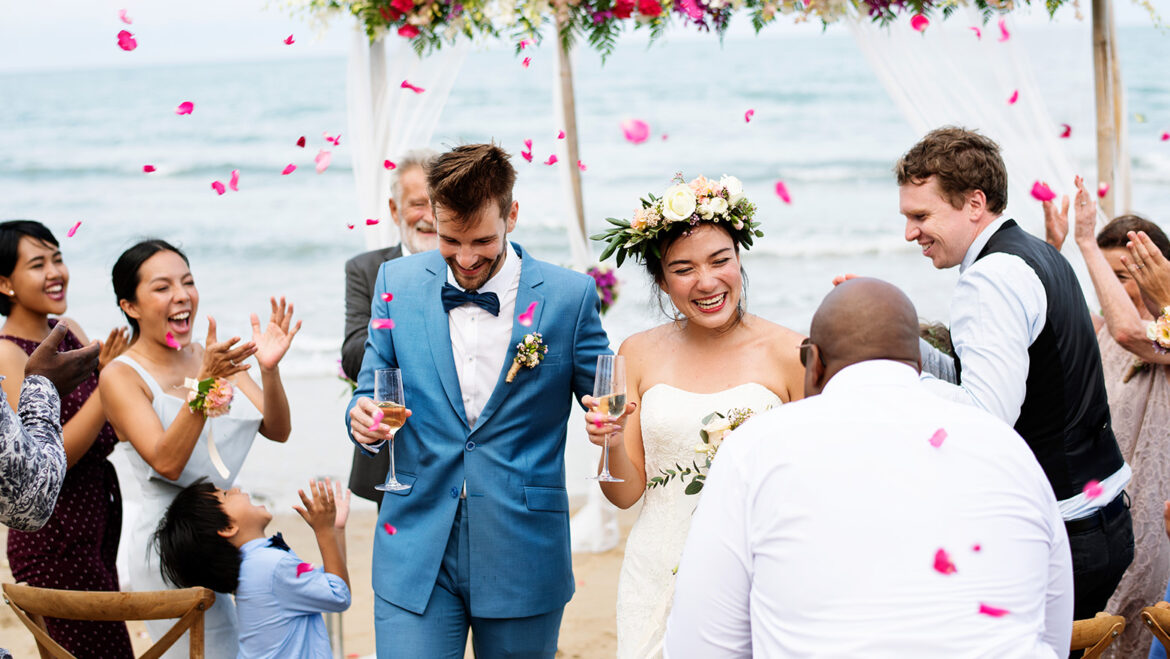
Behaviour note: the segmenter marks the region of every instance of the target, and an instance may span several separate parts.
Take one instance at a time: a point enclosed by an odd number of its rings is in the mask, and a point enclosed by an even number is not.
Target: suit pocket
[[[555,487],[544,487],[526,486],[524,489],[526,506],[530,511],[568,512],[569,508],[568,496],[565,488]]]
[[[396,476],[397,480],[404,485],[412,486],[408,489],[389,491],[390,494],[401,496],[408,496],[413,490],[413,486],[416,480],[416,476],[402,471],[397,471]],[[387,473],[387,481],[389,477]]]

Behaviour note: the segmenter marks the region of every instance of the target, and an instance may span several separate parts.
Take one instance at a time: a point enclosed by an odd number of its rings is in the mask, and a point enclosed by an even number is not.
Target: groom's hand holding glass
[[[375,413],[380,409],[372,398],[362,397],[357,399],[354,407],[350,410],[351,432],[354,439],[360,443],[368,445],[378,444],[391,438],[393,432],[397,430],[384,422],[380,422],[377,426],[371,429],[374,423]],[[405,418],[409,418],[413,414],[408,407],[405,411]]]

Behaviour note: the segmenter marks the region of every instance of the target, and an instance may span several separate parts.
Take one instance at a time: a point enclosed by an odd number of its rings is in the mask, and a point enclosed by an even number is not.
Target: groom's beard
[[[464,289],[468,291],[479,291],[499,270],[503,262],[506,255],[506,244],[494,260],[485,268],[484,272],[479,274],[472,278],[467,278],[460,274],[455,256],[446,259],[449,269],[453,274],[457,283]]]

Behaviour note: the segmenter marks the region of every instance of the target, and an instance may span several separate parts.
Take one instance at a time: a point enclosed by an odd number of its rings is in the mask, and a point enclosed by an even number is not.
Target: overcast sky
[[[328,28],[317,30],[304,15],[290,8],[297,0],[0,0],[0,71],[72,68],[136,67],[175,63],[219,61],[245,61],[295,57],[343,56],[347,51],[353,23],[346,17],[340,17]],[[1151,25],[1149,14],[1132,0],[1114,0],[1119,25]],[[1049,22],[1041,0],[1033,0],[1036,6],[1017,12],[1016,20],[1019,25],[1047,26]],[[787,17],[778,24],[765,28],[765,33],[821,33],[820,24],[793,25]],[[140,47],[132,52],[124,52],[116,46],[116,33],[125,28],[134,34]],[[1060,9],[1054,22],[1058,28],[1078,25],[1071,5]],[[676,26],[666,38],[711,38]],[[125,26],[118,18],[118,9],[126,9],[134,24]],[[750,33],[750,26],[740,22],[732,31]],[[287,47],[281,40],[294,33],[296,44]],[[1083,11],[1088,12],[1092,0],[1081,0]]]

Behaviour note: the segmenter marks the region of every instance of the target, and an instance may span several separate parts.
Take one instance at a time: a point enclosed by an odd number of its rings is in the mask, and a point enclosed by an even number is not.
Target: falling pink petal
[[[1036,181],[1031,190],[1031,195],[1037,200],[1043,202],[1050,201],[1056,197],[1055,193],[1050,189],[1048,185],[1040,181]]]
[[[296,165],[290,163],[281,171],[282,175],[288,175],[296,170]]]
[[[980,603],[979,612],[981,614],[997,618],[1002,617],[1010,613],[1009,610],[1001,608],[990,606],[984,603]]]
[[[120,9],[117,13],[120,20],[125,24],[132,24],[132,20],[128,17],[126,9]]]
[[[384,302],[388,302],[392,301],[393,297],[392,293],[387,292],[381,294],[381,298]]]
[[[981,546],[980,544],[976,544],[972,546],[972,551],[976,552],[980,552],[981,550]]]
[[[407,80],[403,80],[400,86],[401,88],[410,90],[417,94],[423,93],[426,89],[410,84]]]
[[[386,159],[383,164],[384,168],[388,170],[392,170],[396,169],[397,165],[392,160]]]
[[[560,130],[558,133],[556,138],[559,140],[561,139],[565,139],[566,135],[564,131]]]
[[[522,61],[522,67],[525,68],[529,68],[531,63],[531,57],[525,57]]]
[[[355,225],[351,223],[346,223],[347,229],[351,230],[355,228],[354,227]]]
[[[956,573],[957,569],[947,553],[944,549],[940,548],[936,552],[933,566],[936,571],[942,574],[947,575]]]
[[[775,193],[784,203],[791,204],[791,198],[784,181],[777,181],[775,185]]]
[[[755,113],[755,109],[749,109],[745,112],[744,117],[745,123],[750,123]]]
[[[929,26],[930,22],[926,16],[918,14],[911,18],[910,24],[913,29],[917,31],[922,32]]]
[[[333,144],[335,146],[339,146],[340,134],[335,137],[331,137],[326,130],[326,132],[323,132],[323,136],[326,141]]]
[[[306,139],[303,135],[296,141],[296,146],[303,148],[306,146]]]
[[[525,139],[523,142],[527,151],[532,151],[533,141],[530,139]]]
[[[316,170],[319,174],[325,171],[329,166],[331,162],[331,152],[321,149],[314,159],[316,163]]]
[[[72,238],[80,227],[82,223],[81,221],[77,221],[67,232],[67,237]]]
[[[1100,497],[1103,493],[1103,488],[1098,480],[1091,480],[1085,484],[1083,491],[1087,498],[1093,499]]]
[[[117,35],[118,46],[125,51],[131,51],[137,48],[137,43],[131,32],[124,30],[120,30]]]
[[[374,329],[394,329],[395,325],[394,321],[389,318],[376,318],[371,321],[371,327]]]
[[[929,440],[929,443],[936,448],[940,447],[947,437],[947,433],[945,429],[939,428],[932,436]]]
[[[296,575],[298,578],[303,574],[307,572],[311,572],[314,570],[314,566],[310,563],[305,562],[301,562],[296,568]]]
[[[211,187],[218,195],[223,195],[227,191],[223,183],[217,180],[212,182]]]
[[[1170,132],[1163,132],[1161,136],[1161,141],[1170,141]]]
[[[193,102],[186,101],[181,103],[180,103],[175,112],[176,114],[181,115],[190,115],[193,111],[194,106]]]
[[[534,301],[531,302],[526,311],[520,314],[517,318],[517,322],[524,327],[530,327],[534,321],[533,315],[538,303]]]
[[[1008,100],[1008,104],[1014,104],[1018,101],[1019,95],[1019,91],[1015,90],[1011,95]]]
[[[582,161],[578,160],[577,165],[580,171],[584,172],[587,168],[585,164]]]
[[[167,346],[177,350],[181,349],[181,347],[171,332],[167,332],[165,336],[165,341]]]
[[[384,532],[390,535],[394,535],[398,532],[396,528],[388,522],[383,525]]]
[[[231,172],[228,187],[233,191],[238,191],[239,175],[239,171],[238,169]]]
[[[372,416],[372,422],[368,429],[371,431],[377,431],[384,417],[384,412],[380,409],[376,409]]]
[[[544,163],[546,165],[552,165],[554,164],[559,160],[555,154],[551,154],[548,158]]]
[[[521,151],[521,155],[527,162],[531,163],[533,160],[533,155],[531,151]]]
[[[149,165],[143,165],[143,172],[146,173],[151,173],[156,171],[156,170],[155,166],[147,164]]]
[[[1063,130],[1059,137],[1063,138],[1067,138],[1071,137],[1071,126],[1068,124],[1061,124]]]
[[[291,34],[282,41],[287,45],[291,45],[295,43],[293,34]]]
[[[519,50],[523,50],[529,45],[534,45],[534,40],[525,38],[527,39],[522,39],[519,43]]]
[[[1001,17],[998,22],[999,29],[1001,34],[1000,34],[999,42],[1004,42],[1010,39],[1010,33],[1006,25],[1006,19]]]
[[[629,119],[621,122],[621,127],[624,133],[626,140],[634,144],[640,144],[648,139],[650,130],[648,124],[644,121],[637,119]]]
[[[379,219],[368,218],[364,221],[367,226],[371,226],[379,224]]]
[[[969,29],[973,31],[977,39],[981,39],[982,33],[981,34],[981,29],[978,27],[969,27]]]
[[[661,136],[661,140],[665,142],[668,138],[668,134],[664,133]]]
[[[1103,182],[1099,184],[1097,193],[1099,198],[1104,198],[1108,194],[1110,187],[1108,183]]]

